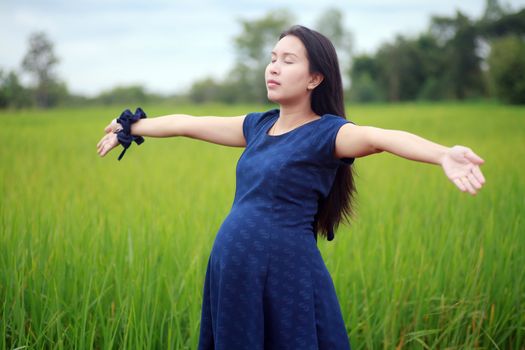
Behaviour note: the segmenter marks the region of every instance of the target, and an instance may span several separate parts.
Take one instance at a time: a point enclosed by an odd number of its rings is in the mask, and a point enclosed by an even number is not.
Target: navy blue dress
[[[351,349],[333,282],[319,251],[313,229],[314,217],[317,212],[319,198],[328,196],[338,167],[354,163],[353,157],[339,159],[334,156],[335,140],[339,128],[349,121],[341,117],[327,114],[281,135],[268,135],[269,130],[279,117],[279,109],[260,113],[250,113],[244,119],[243,130],[247,145],[238,161],[236,171],[236,192],[231,210],[217,233],[208,262],[203,293],[199,346],[200,350],[229,350],[246,349],[305,350],[309,349],[336,350]]]

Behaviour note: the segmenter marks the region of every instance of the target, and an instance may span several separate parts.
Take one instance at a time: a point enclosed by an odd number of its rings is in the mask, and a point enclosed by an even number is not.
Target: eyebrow
[[[289,52],[284,52],[283,55],[286,56],[294,56],[298,57],[295,53]],[[278,54],[274,51],[272,51],[271,53],[272,55],[276,55]]]

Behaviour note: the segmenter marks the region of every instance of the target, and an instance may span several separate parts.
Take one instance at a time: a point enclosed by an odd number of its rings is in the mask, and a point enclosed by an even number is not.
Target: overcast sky
[[[353,33],[356,53],[372,52],[383,42],[392,40],[396,34],[416,34],[427,28],[431,15],[453,16],[457,8],[472,18],[479,18],[483,13],[485,0],[362,0],[358,1],[312,0],[256,0],[252,1],[234,0],[194,0],[190,1],[136,0],[0,0],[0,68],[5,70],[18,69],[27,49],[29,34],[42,29],[55,44],[55,51],[60,60],[57,71],[60,78],[65,81],[72,92],[91,95],[118,85],[131,84],[141,84],[151,91],[166,93],[184,92],[194,80],[208,76],[222,78],[233,65],[234,57],[233,37],[240,33],[239,18],[250,19],[259,18],[271,10],[286,8],[296,16],[297,23],[313,27],[319,14],[329,7],[336,7],[344,13],[346,27]],[[525,0],[501,1],[514,9],[525,7]]]

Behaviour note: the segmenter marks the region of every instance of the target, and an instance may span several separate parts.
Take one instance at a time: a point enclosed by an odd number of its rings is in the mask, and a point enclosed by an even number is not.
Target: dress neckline
[[[267,134],[274,125],[276,123],[279,116],[278,112],[276,115],[278,117],[274,119],[272,123],[270,123],[269,127],[266,128],[264,133],[266,138],[276,138],[283,137],[292,133],[310,124],[313,124],[323,119],[325,115],[323,115],[316,119],[300,125],[299,126],[284,133],[276,135],[273,135]]]

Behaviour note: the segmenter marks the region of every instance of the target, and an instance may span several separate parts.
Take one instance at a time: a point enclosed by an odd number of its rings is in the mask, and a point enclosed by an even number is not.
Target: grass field
[[[121,112],[121,107],[40,111],[0,112],[1,165],[0,242],[0,348],[5,349],[148,349],[195,349],[198,341],[202,290],[206,265],[215,234],[231,205],[235,189],[235,164],[242,150],[185,138],[149,139],[141,146],[133,145],[119,163],[120,147],[101,159],[96,153],[96,145],[107,123]],[[348,118],[360,124],[409,131],[448,146],[465,144],[485,159],[486,185],[476,197],[459,191],[444,175],[438,166],[413,162],[384,153],[356,160],[358,197],[357,216],[352,225],[340,227],[333,242],[320,240],[318,244],[334,281],[353,349],[525,349],[525,159],[525,108],[483,104],[410,105],[348,106]],[[167,107],[143,106],[150,117],[175,112],[203,115],[234,115],[270,108],[266,106],[191,106]]]

